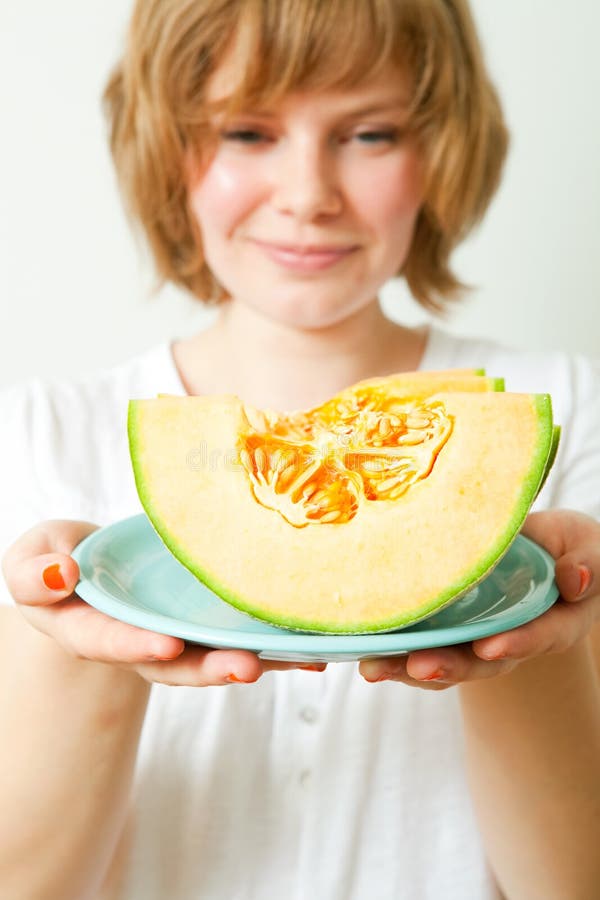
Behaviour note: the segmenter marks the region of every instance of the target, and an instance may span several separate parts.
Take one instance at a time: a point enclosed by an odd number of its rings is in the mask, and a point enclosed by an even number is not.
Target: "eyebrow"
[[[349,110],[347,114],[349,117],[375,114],[379,113],[400,112],[406,112],[409,107],[409,103],[402,100],[387,101],[369,104],[365,106],[358,107],[354,110]]]
[[[342,111],[340,115],[340,119],[349,119],[378,114],[388,114],[394,112],[399,114],[403,114],[409,111],[410,105],[408,101],[399,99],[372,103]],[[267,108],[252,110],[240,110],[238,114],[242,117],[246,116],[269,119],[277,117],[277,111]]]

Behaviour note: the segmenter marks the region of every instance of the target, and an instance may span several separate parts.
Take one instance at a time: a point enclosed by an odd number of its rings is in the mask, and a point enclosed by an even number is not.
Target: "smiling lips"
[[[254,244],[260,248],[271,260],[286,268],[301,272],[319,271],[334,265],[347,257],[358,249],[358,245],[298,245],[266,242],[259,240],[253,240]]]

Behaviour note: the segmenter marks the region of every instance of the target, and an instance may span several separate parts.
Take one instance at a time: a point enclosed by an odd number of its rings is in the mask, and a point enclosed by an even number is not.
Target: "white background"
[[[206,319],[200,305],[171,288],[151,298],[152,270],[127,228],[113,180],[99,102],[100,91],[121,45],[131,3],[125,0],[30,0],[26,3],[0,1],[0,386],[34,375],[72,375],[122,360],[164,339],[191,333]],[[576,0],[568,5],[537,0],[473,0],[492,72],[498,83],[514,139],[504,184],[484,225],[456,255],[460,276],[478,287],[467,302],[447,322],[453,330],[490,335],[518,346],[561,347],[600,358],[600,55],[597,49],[600,20],[599,0]],[[422,314],[398,285],[386,291],[386,309],[409,324],[421,320]]]

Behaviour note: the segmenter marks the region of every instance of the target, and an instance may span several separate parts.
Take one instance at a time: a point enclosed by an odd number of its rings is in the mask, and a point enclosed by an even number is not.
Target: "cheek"
[[[364,217],[371,225],[375,231],[393,232],[397,235],[411,233],[423,199],[423,191],[422,166],[416,154],[404,154],[400,159],[382,160],[382,164],[365,185],[359,207]]]
[[[190,192],[190,204],[204,240],[209,242],[212,236],[220,235],[229,236],[253,208],[258,201],[259,192],[256,180],[248,179],[247,166],[244,171],[233,163],[217,159],[212,162],[197,185]]]

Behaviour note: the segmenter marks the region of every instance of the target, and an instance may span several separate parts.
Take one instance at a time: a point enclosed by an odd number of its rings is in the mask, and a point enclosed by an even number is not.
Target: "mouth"
[[[286,268],[306,272],[323,270],[339,263],[358,250],[358,245],[354,244],[314,244],[298,244],[276,243],[255,239],[251,242],[260,249],[269,259]]]

